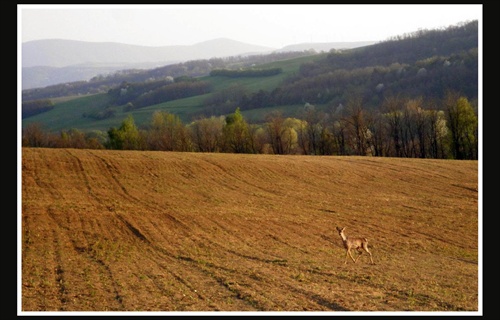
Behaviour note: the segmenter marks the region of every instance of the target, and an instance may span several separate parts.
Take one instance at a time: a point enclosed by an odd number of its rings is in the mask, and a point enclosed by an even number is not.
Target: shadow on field
[[[341,247],[340,242],[341,244],[340,238],[335,237],[335,239],[334,239],[331,237],[325,235],[321,235],[321,238],[326,241],[327,241],[336,246]]]
[[[304,290],[298,289],[294,287],[289,286],[289,290],[295,292],[296,292],[301,295],[308,297],[319,305],[323,306],[333,311],[352,311],[334,302],[326,300],[326,299],[319,295]]]
[[[333,311],[350,311],[350,310],[334,302],[331,302],[325,299],[318,295],[312,295],[311,298],[313,300],[320,305],[324,306]]]

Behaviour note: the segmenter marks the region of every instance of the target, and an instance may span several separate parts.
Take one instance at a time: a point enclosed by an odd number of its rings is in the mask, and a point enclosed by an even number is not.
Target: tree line
[[[226,69],[216,69],[212,70],[209,74],[211,76],[221,76],[233,78],[246,77],[264,77],[276,75],[282,72],[282,68],[267,68],[263,69],[259,68],[252,68],[248,69],[240,69],[236,70]]]
[[[42,99],[38,100],[28,101],[22,103],[22,119],[41,113],[51,110],[54,108],[54,104],[51,100],[47,99]]]
[[[190,61],[149,70],[124,70],[108,76],[100,76],[84,84],[74,83],[23,91],[23,118],[50,110],[51,106],[46,103],[51,96],[58,96],[57,89],[64,95],[90,92],[86,86],[91,85],[100,92],[107,92],[112,102],[103,110],[86,111],[82,116],[98,120],[117,116],[119,108],[126,112],[147,106],[190,96],[211,93],[202,104],[200,110],[193,117],[229,114],[239,107],[242,111],[259,108],[278,107],[308,103],[316,105],[338,105],[347,99],[349,92],[356,90],[362,97],[365,109],[376,108],[387,98],[398,93],[416,99],[420,96],[442,100],[447,89],[460,92],[471,100],[477,99],[478,67],[478,21],[473,21],[439,30],[422,30],[370,46],[346,50],[332,50],[322,58],[303,63],[297,72],[287,76],[278,87],[251,92],[240,84],[213,93],[208,79],[204,80],[192,78],[209,74],[230,77],[253,76],[269,76],[283,71],[279,68],[257,69],[254,64],[312,54],[308,53],[283,53],[259,56],[218,58]],[[86,89],[80,92],[81,85]]]
[[[256,92],[250,92],[241,85],[234,85],[222,90],[215,92],[203,102],[205,115],[214,114],[225,114],[239,106],[243,110],[310,103],[316,105],[332,104],[337,105],[346,100],[352,91],[356,91],[362,98],[367,109],[377,109],[386,98],[400,93],[408,97],[415,97],[424,96],[435,99],[442,99],[447,91],[455,91],[460,92],[471,99],[477,99],[478,67],[478,50],[476,48],[448,56],[433,56],[416,62],[411,65],[395,62],[385,66],[379,65],[350,69],[328,67],[322,62],[307,62],[302,64],[297,73],[287,77],[281,84],[272,90],[260,90]]]
[[[288,52],[264,54],[258,54],[246,56],[238,56],[197,60],[192,60],[180,63],[171,64],[147,70],[139,69],[129,69],[117,71],[108,75],[98,75],[87,81],[78,81],[53,85],[41,88],[26,89],[22,91],[22,100],[24,101],[57,98],[62,96],[81,95],[100,93],[105,93],[125,82],[130,83],[149,82],[160,81],[167,78],[192,77],[198,77],[207,76],[213,69],[233,69],[248,68],[252,66],[275,61],[306,56],[315,55],[316,53],[309,51],[296,51],[292,52]]]
[[[84,148],[123,150],[147,150],[193,152],[210,152],[276,154],[337,155],[449,159],[478,159],[478,128],[477,105],[456,92],[448,92],[443,99],[406,98],[399,96],[392,96],[385,99],[379,109],[366,109],[360,95],[352,95],[345,103],[323,111],[307,102],[296,117],[285,117],[281,111],[268,112],[264,124],[247,123],[238,106],[235,112],[225,116],[202,117],[187,124],[183,123],[177,115],[157,110],[147,126],[139,128],[130,114],[118,127],[112,127],[106,132],[97,131],[85,133],[75,129],[53,133],[45,132],[40,124],[32,123],[24,128],[22,134],[22,147]]]
[[[209,93],[211,90],[211,84],[205,81],[201,81],[195,78],[184,77],[180,77],[172,80],[167,79],[153,82],[135,83],[123,83],[119,86],[108,91],[108,93],[111,97],[111,104],[115,106],[125,105],[125,111],[129,111],[140,108],[173,100]]]

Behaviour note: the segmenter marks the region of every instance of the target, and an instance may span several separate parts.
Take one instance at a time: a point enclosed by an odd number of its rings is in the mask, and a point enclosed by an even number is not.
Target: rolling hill
[[[54,39],[29,41],[22,44],[22,72],[23,76],[22,89],[40,88],[61,83],[80,81],[87,81],[96,76],[111,74],[119,70],[132,69],[150,69],[170,64],[192,60],[253,54],[270,52],[275,49],[241,42],[229,39],[220,38],[187,46],[173,46],[153,47],[141,46],[110,42],[94,42]]]
[[[131,71],[86,82],[73,83],[23,91],[23,100],[52,99],[55,105],[51,110],[23,119],[23,126],[35,122],[42,123],[48,130],[55,131],[74,128],[85,131],[94,130],[107,130],[112,126],[118,126],[127,115],[131,114],[139,126],[147,126],[152,114],[158,110],[176,114],[186,123],[202,116],[221,115],[233,112],[240,106],[246,118],[256,122],[263,122],[269,112],[279,110],[286,116],[296,117],[305,104],[312,104],[319,110],[329,110],[345,104],[351,95],[356,94],[363,99],[364,108],[378,111],[386,97],[399,96],[409,99],[423,98],[438,101],[450,91],[458,92],[474,103],[478,100],[478,22],[474,21],[440,30],[421,30],[413,34],[366,46],[350,49],[336,50],[326,53],[303,52],[294,57],[284,56],[277,53],[238,58],[199,60],[137,72]],[[177,99],[155,99],[153,103],[134,108],[127,108],[127,104],[136,105],[138,96],[156,94],[151,86],[168,78],[193,79],[201,81],[210,88],[210,92]],[[219,69],[244,70],[277,68],[283,72],[270,76],[235,78],[209,75],[211,71]],[[109,92],[129,88],[137,90],[129,99],[111,99]],[[103,119],[88,118],[84,115],[103,113],[113,115]],[[235,87],[242,92],[237,98],[231,97]],[[57,100],[66,96],[74,96],[74,100]],[[206,104],[215,97],[219,98],[218,103]],[[166,88],[158,86],[159,91]]]
[[[88,80],[100,74],[106,74],[119,70],[136,68],[145,69],[191,60],[204,59],[272,52],[274,48],[253,45],[229,39],[221,38],[186,46],[174,46],[152,47],[107,42],[103,43],[56,39],[39,40],[22,43],[22,55],[23,89],[37,88],[61,83]]]
[[[69,83],[77,81],[88,81],[96,77],[109,75],[125,69],[151,69],[162,65],[166,65],[178,62],[177,61],[156,63],[155,62],[133,63],[85,63],[61,67],[42,66],[22,67],[22,90],[37,88],[41,88],[62,83]]]
[[[220,38],[193,44],[195,45],[152,47],[109,42],[103,43],[56,39],[29,41],[22,44],[22,89],[40,88],[56,84],[79,81],[87,81],[99,75],[108,75],[120,70],[133,69],[151,69],[176,63],[194,60],[263,54],[306,50],[327,51],[331,49],[339,49],[354,48],[375,43],[370,41],[360,42],[313,43],[290,45],[279,49],[255,45],[224,38]]]
[[[54,109],[49,112],[45,112],[32,117],[23,119],[23,127],[31,123],[38,122],[43,123],[44,127],[52,131],[58,131],[73,127],[84,131],[97,130],[106,130],[112,126],[119,126],[125,116],[129,113],[121,108],[117,108],[116,116],[97,121],[91,118],[81,116],[85,113],[103,110],[111,104],[107,92],[87,95],[74,95],[69,100],[62,97],[53,99],[55,103]],[[214,92],[221,91],[236,86],[241,85],[251,92],[256,92],[260,90],[271,90],[279,86],[285,78],[295,73],[304,62],[317,60],[324,55],[312,54],[297,58],[280,60],[259,66],[264,67],[277,67],[283,69],[280,74],[269,77],[241,78],[237,79],[224,77],[215,77],[205,76],[198,79],[211,83]],[[209,93],[170,101],[146,107],[130,112],[139,125],[144,125],[150,121],[152,115],[155,111],[160,110],[177,114],[187,123],[203,111],[203,101],[213,94]],[[70,83],[65,87],[71,87]]]
[[[107,315],[130,311],[152,311],[167,315],[189,311],[224,311],[257,312],[267,311],[330,312],[334,315],[349,315],[355,312],[420,312],[472,315],[479,310],[478,185],[478,161],[349,157],[287,156],[30,148],[22,148],[22,237],[19,245],[22,250],[21,309],[25,312],[102,312]],[[367,237],[375,264],[371,265],[366,254],[355,263],[348,259],[335,226],[345,226],[347,235]]]

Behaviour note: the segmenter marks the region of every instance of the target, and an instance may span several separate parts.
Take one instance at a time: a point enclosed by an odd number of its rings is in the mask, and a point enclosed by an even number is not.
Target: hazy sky
[[[99,42],[115,42],[151,46],[189,45],[217,38],[226,38],[257,45],[278,48],[291,44],[309,42],[368,41],[379,41],[421,29],[432,29],[444,27],[466,21],[478,20],[482,26],[482,4],[456,5],[373,5],[359,4],[357,5],[18,5],[18,42],[24,42],[42,39],[64,39]]]

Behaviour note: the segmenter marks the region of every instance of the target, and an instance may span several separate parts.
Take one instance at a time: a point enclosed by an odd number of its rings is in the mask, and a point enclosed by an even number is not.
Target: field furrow
[[[22,258],[22,311],[162,311],[167,314],[174,311],[318,311],[341,312],[364,311],[477,311],[479,307],[479,223],[478,161],[354,157],[289,156],[63,149],[22,148],[21,240]],[[355,265],[349,258],[345,265],[346,253],[335,226],[346,227],[347,236],[367,237],[375,265],[369,264],[369,255],[363,254]]]

